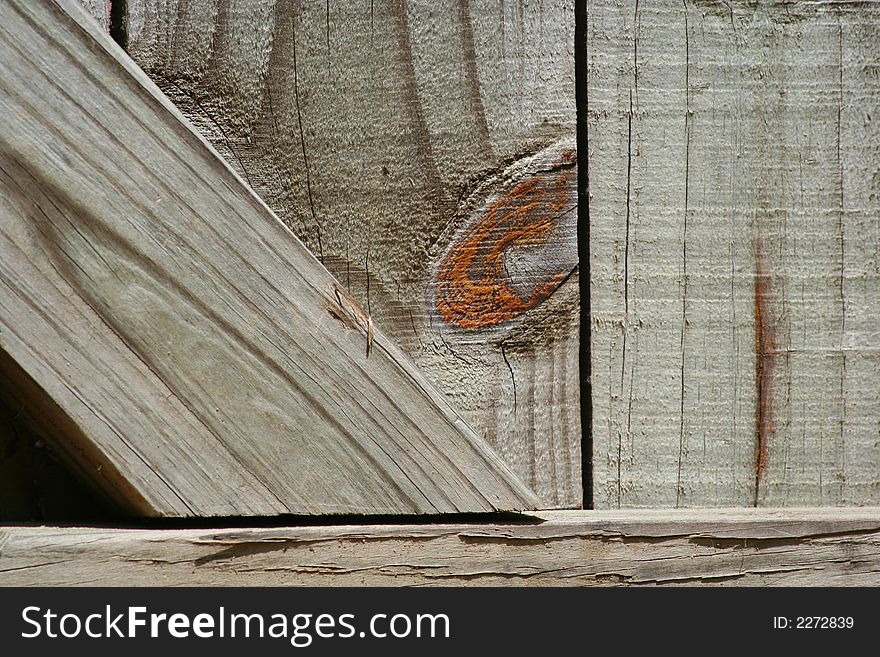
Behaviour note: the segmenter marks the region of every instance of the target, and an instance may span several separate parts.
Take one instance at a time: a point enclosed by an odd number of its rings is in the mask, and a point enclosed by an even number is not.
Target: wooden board
[[[19,520],[72,520],[78,517],[94,518],[104,515],[104,511],[79,481],[65,467],[59,457],[37,431],[23,424],[14,403],[9,408],[2,400],[4,391],[0,390],[0,521]],[[99,24],[106,31],[110,30],[109,0],[80,0],[80,4]]]
[[[712,510],[601,512],[559,511],[542,512],[531,522],[324,526],[320,527],[177,529],[110,529],[65,527],[0,527],[0,585],[250,586],[295,585],[340,586],[385,585],[484,586],[707,585],[730,586],[880,586],[880,509]]]
[[[880,503],[880,232],[880,5],[873,3],[632,2],[589,0],[586,44],[587,63],[591,248],[594,503],[599,508],[637,506],[860,505]]]
[[[90,477],[136,512],[149,515],[215,515],[299,513],[431,513],[532,507],[537,501],[320,264],[189,126],[166,98],[75,3],[1,1],[0,12],[0,264],[0,388],[24,403],[32,420],[50,434]]]
[[[128,0],[128,52],[326,266],[538,496],[544,506],[580,506],[582,499],[578,363],[579,321],[576,234],[576,182],[573,0],[515,1],[458,0],[321,3],[260,1],[211,3],[186,1]]]
[[[104,31],[109,33],[110,29],[111,18],[110,14],[111,10],[111,0],[78,0],[79,3],[86,11],[95,20]]]

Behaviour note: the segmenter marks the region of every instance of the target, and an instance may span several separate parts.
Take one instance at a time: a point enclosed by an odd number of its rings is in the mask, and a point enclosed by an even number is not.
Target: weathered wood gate
[[[72,5],[6,0],[0,4],[0,176],[3,224],[0,233],[0,388],[10,419],[2,468],[20,474],[25,430],[47,440],[127,512],[150,515],[409,514],[565,508],[866,506],[880,504],[880,298],[880,63],[880,11],[873,3],[544,1],[315,3],[262,0],[247,3],[138,0],[84,3],[102,24],[99,29]],[[841,576],[872,583],[877,578],[879,513],[868,511],[681,515],[547,515],[544,529],[486,527],[488,544],[507,538],[565,545],[550,558],[577,581],[688,581],[734,577],[727,557],[765,535],[762,522],[785,529],[780,551],[737,561],[745,584],[792,571],[785,583],[813,583],[815,564],[847,554]],[[575,564],[605,530],[645,545],[644,559],[716,559],[710,567],[666,572]],[[88,554],[77,533],[46,539],[24,532],[6,553],[24,564],[33,545],[76,561]],[[696,534],[733,539],[691,549],[687,540],[652,553],[653,537]],[[471,535],[466,527],[442,525],[428,532],[425,568],[448,534]],[[105,554],[109,579],[133,575],[114,560],[143,550],[134,535],[118,555]],[[34,514],[17,484],[9,484],[0,506]],[[827,534],[829,543],[794,559],[786,550]],[[529,581],[541,570],[525,562],[516,572],[486,571]],[[330,528],[317,533],[336,550],[347,534]],[[386,540],[406,542],[422,531],[390,529]],[[278,541],[316,540],[293,532]]]

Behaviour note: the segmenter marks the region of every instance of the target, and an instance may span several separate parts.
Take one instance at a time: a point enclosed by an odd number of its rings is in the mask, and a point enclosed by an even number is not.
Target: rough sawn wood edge
[[[512,520],[423,524],[310,526],[259,528],[146,529],[64,527],[0,527],[0,585],[442,585],[567,586],[620,585],[767,585],[880,586],[880,508],[872,508],[577,511],[546,511]]]

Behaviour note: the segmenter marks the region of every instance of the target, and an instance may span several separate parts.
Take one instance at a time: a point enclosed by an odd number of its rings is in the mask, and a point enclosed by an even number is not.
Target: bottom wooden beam
[[[880,508],[815,509],[570,511],[544,512],[510,521],[415,524],[202,529],[139,529],[64,527],[0,527],[0,585],[541,585],[880,585]]]

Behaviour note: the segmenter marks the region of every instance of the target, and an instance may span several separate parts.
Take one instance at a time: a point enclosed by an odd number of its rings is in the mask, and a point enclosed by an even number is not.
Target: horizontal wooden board
[[[880,508],[845,509],[626,511],[546,511],[519,521],[422,524],[203,529],[127,529],[56,527],[0,527],[0,585],[158,585],[177,586],[306,585],[339,586],[383,585],[544,586],[642,585],[801,586],[880,585]]]
[[[74,2],[44,3],[0,0],[0,336],[0,384],[89,476],[135,511],[149,515],[217,515],[299,513],[429,513],[531,508],[537,500],[374,323],[372,319],[191,127],[155,86]]]

